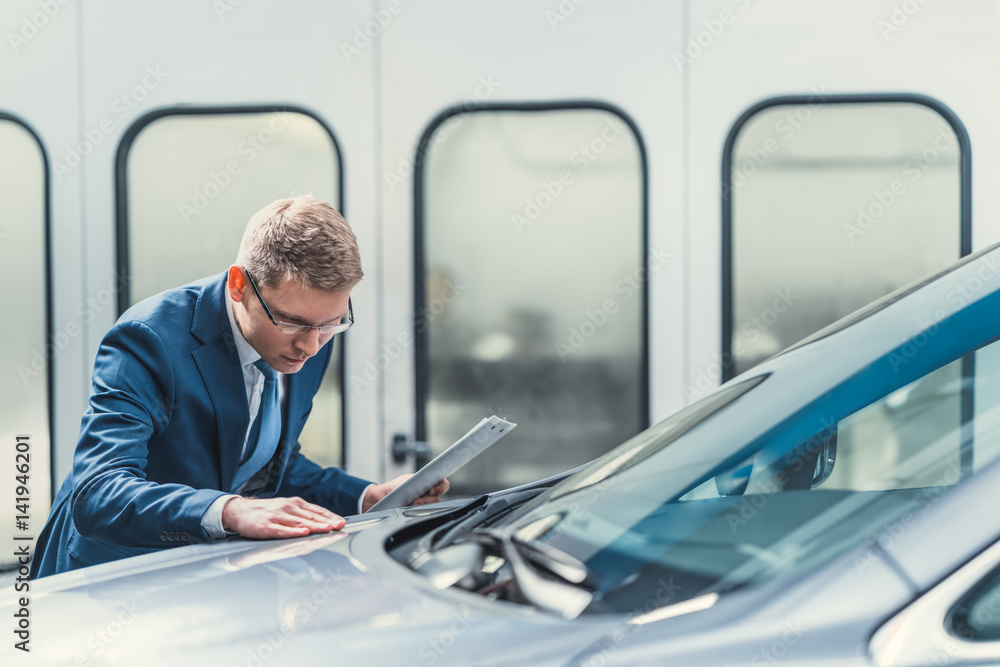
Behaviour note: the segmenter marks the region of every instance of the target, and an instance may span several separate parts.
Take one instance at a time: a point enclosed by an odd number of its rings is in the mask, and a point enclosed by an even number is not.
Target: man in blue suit
[[[350,293],[363,275],[355,236],[344,219],[329,205],[305,196],[273,202],[250,219],[235,263],[226,272],[147,299],[128,309],[103,339],[95,363],[89,408],[83,416],[73,467],[58,493],[32,560],[32,577],[40,577],[177,545],[213,541],[234,533],[253,538],[286,538],[340,529],[346,523],[339,515],[363,512],[406,478],[375,485],[334,468],[322,468],[300,454],[298,439],[331,356],[333,336],[353,324]],[[448,489],[446,480],[417,502],[434,502]]]

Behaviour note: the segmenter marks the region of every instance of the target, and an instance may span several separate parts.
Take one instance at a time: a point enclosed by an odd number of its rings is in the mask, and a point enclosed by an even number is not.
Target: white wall
[[[1000,139],[994,118],[1000,97],[997,5],[993,1],[846,0],[836,3],[805,3],[792,0],[702,0],[684,2],[551,0],[499,3],[392,0],[276,3],[188,0],[171,2],[69,1],[17,50],[9,39],[40,11],[37,0],[9,0],[0,11],[6,44],[0,47],[0,110],[21,116],[38,131],[55,167],[89,131],[101,140],[81,166],[52,179],[55,331],[81,320],[80,307],[114,289],[114,160],[116,147],[129,124],[151,109],[181,104],[222,105],[289,102],[312,109],[334,129],[344,156],[346,214],[359,236],[368,276],[356,293],[358,323],[350,338],[346,375],[362,370],[409,322],[412,299],[412,176],[407,171],[423,129],[440,110],[477,96],[493,101],[603,100],[621,108],[637,122],[649,156],[649,245],[669,252],[673,259],[650,280],[651,412],[654,422],[684,405],[683,387],[717,360],[720,343],[719,253],[720,223],[719,173],[723,142],[734,120],[745,108],[766,97],[791,93],[919,92],[949,104],[966,125],[973,142],[974,243],[977,248],[999,238],[997,167],[989,157]],[[354,473],[377,478],[393,472],[384,452],[393,431],[413,432],[413,349],[408,349],[379,376],[374,390],[348,391],[349,463]],[[57,481],[68,471],[97,344],[116,316],[112,299],[56,359]],[[144,98],[124,113],[116,102],[146,81]],[[696,57],[683,57],[689,38],[704,43]],[[368,38],[365,29],[380,11],[385,25]],[[894,5],[915,10],[893,16]]]

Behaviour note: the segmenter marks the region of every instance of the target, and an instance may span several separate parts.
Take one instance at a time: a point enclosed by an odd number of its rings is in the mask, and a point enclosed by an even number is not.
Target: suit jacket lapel
[[[192,352],[214,408],[219,436],[220,490],[228,491],[233,483],[249,418],[249,411],[241,368],[226,308],[225,290],[227,273],[223,274],[204,288],[196,303],[191,333],[205,344]]]

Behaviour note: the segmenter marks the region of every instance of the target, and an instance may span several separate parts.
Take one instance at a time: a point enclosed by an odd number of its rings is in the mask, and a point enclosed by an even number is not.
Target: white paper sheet
[[[517,425],[494,415],[484,419],[464,436],[418,471],[410,478],[370,508],[369,512],[408,506],[440,482],[455,472],[513,429]]]

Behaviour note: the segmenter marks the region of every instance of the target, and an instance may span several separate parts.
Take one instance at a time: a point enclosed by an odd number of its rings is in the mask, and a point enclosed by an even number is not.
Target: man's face
[[[281,373],[294,373],[300,370],[307,359],[315,355],[336,334],[321,334],[316,328],[300,334],[288,334],[277,330],[267,315],[252,287],[238,267],[230,269],[229,290],[234,302],[234,315],[241,331],[250,344],[272,368]],[[285,280],[272,287],[257,284],[260,294],[276,321],[316,326],[340,321],[347,314],[350,291],[332,292],[306,286],[294,281]]]

